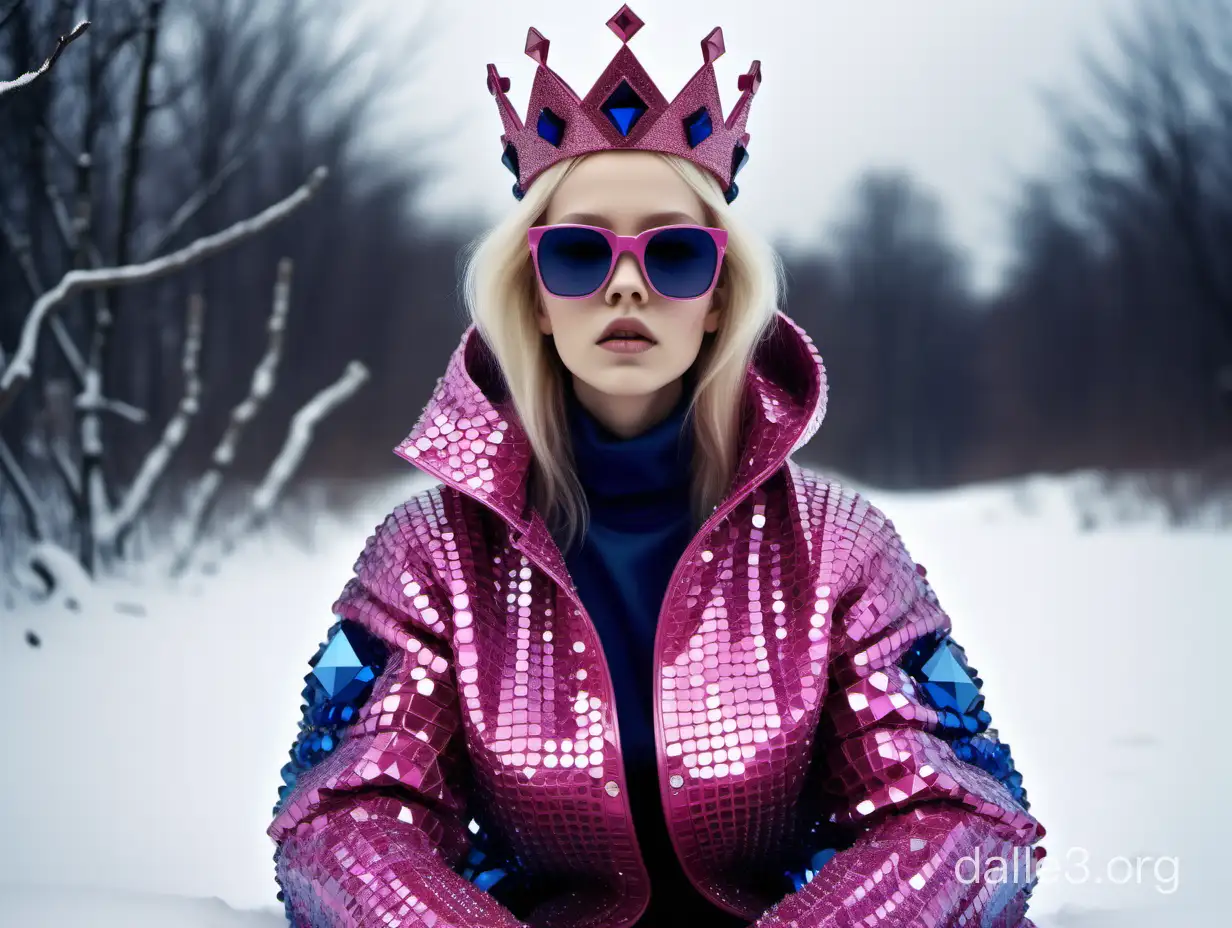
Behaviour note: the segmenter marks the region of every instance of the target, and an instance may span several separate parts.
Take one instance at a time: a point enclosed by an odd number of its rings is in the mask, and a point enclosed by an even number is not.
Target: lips
[[[652,342],[652,340],[641,335],[633,333],[615,333],[600,340],[600,344],[610,341],[616,340],[623,341],[637,341]]]
[[[631,341],[645,341],[653,344],[655,341],[645,324],[636,317],[627,316],[617,319],[613,319],[606,327],[597,344],[601,344],[612,339],[624,337]]]

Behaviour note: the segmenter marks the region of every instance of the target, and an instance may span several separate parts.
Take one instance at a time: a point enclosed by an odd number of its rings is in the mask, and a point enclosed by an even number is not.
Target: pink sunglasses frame
[[[562,224],[533,226],[528,231],[528,238],[533,264],[541,285],[548,289],[539,268],[538,251],[539,243],[546,231],[563,228],[589,229],[600,233],[608,243],[612,253],[611,264],[601,283],[590,293],[578,296],[562,296],[552,293],[553,297],[559,299],[587,299],[605,288],[610,281],[621,256],[627,252],[632,253],[648,286],[659,296],[667,300],[684,302],[699,299],[713,291],[720,275],[727,245],[728,235],[727,230],[692,224],[675,224],[648,229],[636,235],[620,235],[607,228],[583,224],[563,223]],[[691,229],[706,231],[715,243],[717,251],[715,272],[706,290],[694,297],[673,297],[662,293],[655,285],[645,265],[645,251],[652,237],[658,233],[674,229]]]

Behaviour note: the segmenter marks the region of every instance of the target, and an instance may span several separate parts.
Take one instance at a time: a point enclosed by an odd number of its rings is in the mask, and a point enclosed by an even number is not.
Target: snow
[[[0,768],[0,927],[269,928],[283,924],[272,874],[272,844],[264,834],[296,727],[306,663],[332,622],[330,609],[367,537],[393,506],[425,485],[415,477],[368,491],[343,517],[301,512],[246,544],[212,576],[192,575],[177,582],[114,581],[84,596],[76,610],[49,602],[0,613],[0,694],[5,697],[6,762]],[[1220,839],[1229,827],[1228,800],[1218,793],[1230,767],[1215,678],[1226,650],[1227,573],[1232,561],[1232,531],[1213,528],[1168,529],[1158,513],[1114,529],[1085,532],[1073,502],[1088,493],[1092,477],[1081,476],[1012,482],[934,494],[867,493],[894,522],[954,620],[954,634],[985,681],[986,705],[1023,774],[1033,811],[1046,824],[1048,856],[1030,911],[1039,928],[1150,928],[1206,924],[1216,919]],[[42,646],[27,646],[27,631],[36,632]]]

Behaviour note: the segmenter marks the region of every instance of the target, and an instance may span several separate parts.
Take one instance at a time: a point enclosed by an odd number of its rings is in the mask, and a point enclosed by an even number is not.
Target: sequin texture
[[[1023,927],[1033,875],[1001,883],[957,880],[955,862],[977,850],[983,858],[1021,848],[1038,861],[1043,827],[1028,811],[1018,777],[983,708],[978,679],[951,637],[950,620],[889,520],[861,495],[790,459],[818,429],[827,403],[824,366],[807,334],[781,312],[749,368],[739,466],[731,490],[694,537],[675,569],[661,612],[655,650],[655,718],[662,798],[676,849],[690,881],[717,906],[766,928],[846,925]],[[631,822],[610,673],[597,635],[543,519],[525,504],[530,447],[504,395],[496,363],[474,327],[468,329],[424,413],[397,453],[441,482],[395,510],[370,538],[333,612],[382,644],[389,656],[361,708],[331,751],[300,774],[269,827],[289,917],[296,926],[631,926],[646,907],[650,883]]]

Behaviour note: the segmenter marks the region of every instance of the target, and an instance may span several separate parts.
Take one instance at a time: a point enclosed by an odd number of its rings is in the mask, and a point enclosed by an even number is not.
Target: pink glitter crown
[[[493,63],[487,65],[487,88],[496,98],[504,128],[502,162],[517,177],[512,193],[519,201],[536,177],[553,164],[565,158],[603,150],[639,150],[677,154],[712,172],[719,180],[729,203],[739,194],[734,178],[749,159],[746,148],[750,137],[744,130],[751,101],[761,82],[760,61],[754,60],[748,72],[739,77],[738,88],[742,93],[729,117],[724,121],[713,63],[725,50],[721,27],[716,27],[701,42],[704,64],[670,104],[626,44],[644,24],[625,4],[607,23],[623,44],[585,98],[580,98],[558,74],[546,66],[549,40],[531,26],[524,51],[538,64],[529,102],[527,125],[523,124],[507,96],[511,80],[499,75]]]

